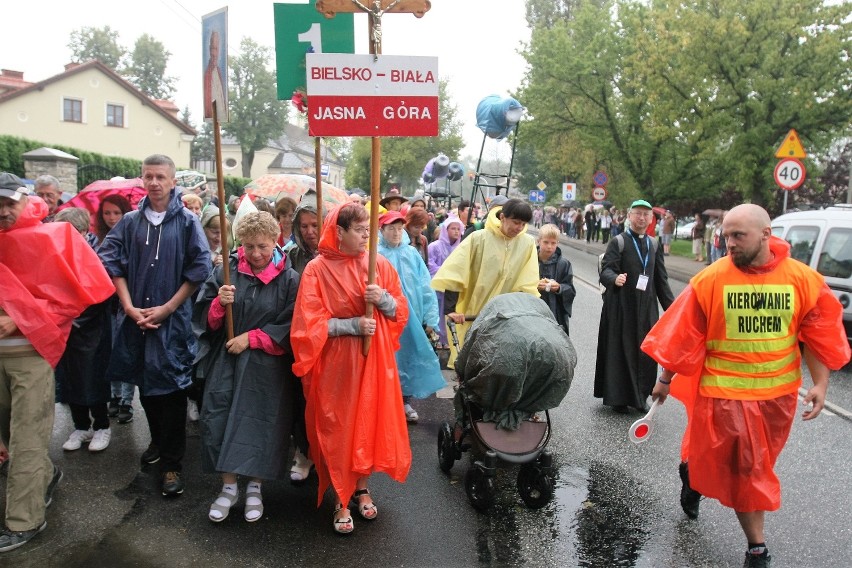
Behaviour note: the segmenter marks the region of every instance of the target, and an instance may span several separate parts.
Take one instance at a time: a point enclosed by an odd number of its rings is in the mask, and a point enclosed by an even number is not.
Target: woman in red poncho
[[[401,482],[405,480],[411,464],[411,454],[394,351],[399,348],[399,339],[408,317],[408,308],[397,273],[384,257],[377,257],[376,284],[367,286],[368,257],[365,252],[369,233],[368,212],[360,204],[346,203],[333,210],[325,220],[319,246],[319,255],[306,266],[301,279],[290,335],[295,360],[294,373],[301,377],[306,400],[306,422],[311,458],[315,463],[319,480],[318,507],[329,484],[335,492],[334,530],[339,533],[351,533],[354,527],[347,505],[351,497],[362,519],[374,520],[378,512],[367,489],[368,477],[378,470]],[[371,347],[366,358],[362,353],[363,336],[371,336]],[[374,319],[364,317],[367,301],[375,305]]]

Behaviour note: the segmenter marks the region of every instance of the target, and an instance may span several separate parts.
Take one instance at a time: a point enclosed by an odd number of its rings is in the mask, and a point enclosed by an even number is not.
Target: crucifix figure
[[[366,6],[359,0],[350,0],[363,11],[368,13],[371,19],[371,23],[370,28],[371,32],[371,36],[370,40],[373,47],[372,51],[376,59],[381,52],[381,44],[382,34],[381,19],[385,12],[390,10],[398,4],[402,0],[395,0],[384,9],[381,6],[381,0],[373,0],[373,8],[371,9]]]

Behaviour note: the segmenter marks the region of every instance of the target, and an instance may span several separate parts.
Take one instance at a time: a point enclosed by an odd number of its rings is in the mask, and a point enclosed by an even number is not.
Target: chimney
[[[7,78],[23,81],[24,72],[6,69],[0,69],[0,76]]]
[[[75,68],[81,64],[78,62],[69,62],[71,63],[67,63],[64,67],[65,72],[72,70],[71,69]]]

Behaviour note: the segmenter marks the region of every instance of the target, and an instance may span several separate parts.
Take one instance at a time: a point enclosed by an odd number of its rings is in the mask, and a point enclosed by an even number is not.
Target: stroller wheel
[[[465,476],[465,488],[470,502],[474,508],[481,512],[485,512],[494,504],[496,489],[493,477],[486,475],[477,465],[472,465],[468,470]]]
[[[543,470],[534,463],[522,464],[518,474],[517,485],[520,496],[527,506],[534,509],[538,509],[544,506],[551,500],[554,490],[554,481],[551,475],[547,471]]]
[[[453,466],[455,461],[456,451],[452,428],[449,423],[445,421],[442,424],[438,434],[438,459],[440,468],[444,473],[449,473]]]

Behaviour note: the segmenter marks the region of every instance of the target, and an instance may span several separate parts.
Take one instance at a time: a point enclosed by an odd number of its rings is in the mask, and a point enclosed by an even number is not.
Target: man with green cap
[[[662,251],[654,239],[645,235],[653,214],[651,204],[645,200],[637,200],[632,203],[628,213],[630,228],[609,242],[601,264],[600,283],[606,288],[600,322],[594,388],[594,397],[603,399],[603,404],[620,413],[628,413],[631,406],[641,412],[647,412],[647,399],[656,382],[657,363],[639,349],[646,335],[659,318],[658,301],[666,310],[675,299],[669,285]]]

